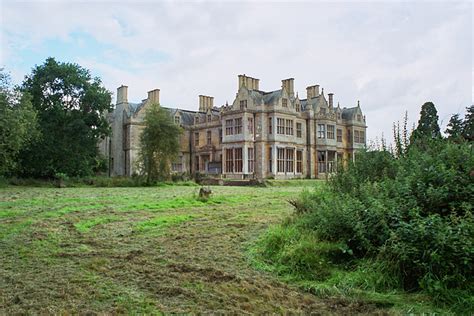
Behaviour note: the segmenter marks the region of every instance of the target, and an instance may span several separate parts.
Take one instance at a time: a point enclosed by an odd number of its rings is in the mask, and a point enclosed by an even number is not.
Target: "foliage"
[[[422,105],[420,114],[420,118],[418,124],[416,128],[413,132],[411,142],[413,143],[417,141],[428,139],[439,138],[441,137],[440,128],[438,124],[438,118],[437,111],[434,104],[431,102],[427,102]]]
[[[12,174],[17,165],[17,154],[39,136],[37,126],[36,112],[32,109],[31,99],[30,95],[13,89],[11,85],[9,76],[0,69],[0,176]]]
[[[292,204],[297,207],[296,214],[279,228],[266,234],[261,244],[264,249],[259,254],[269,263],[279,267],[277,271],[288,271],[280,266],[292,267],[293,263],[281,262],[285,253],[292,253],[292,262],[299,262],[308,256],[305,252],[296,252],[302,245],[315,256],[312,261],[324,260],[348,274],[361,268],[361,262],[371,261],[378,268],[369,272],[379,276],[370,281],[385,285],[383,290],[419,291],[429,295],[435,303],[450,307],[456,314],[474,310],[474,220],[473,216],[474,200],[474,158],[471,145],[467,142],[455,142],[435,137],[431,134],[415,141],[424,146],[408,146],[402,155],[389,153],[385,150],[362,151],[357,155],[358,159],[329,180],[327,187],[310,192],[306,191]],[[327,245],[328,242],[346,251],[342,262],[318,254],[314,249],[318,244]],[[316,280],[320,270],[307,264],[309,271],[296,270],[290,273],[294,279]],[[290,231],[293,239],[285,238]],[[308,240],[312,240],[313,245],[308,245]],[[330,282],[333,276],[323,282]]]
[[[111,108],[111,93],[104,88],[99,78],[93,78],[88,70],[76,64],[58,62],[53,58],[48,58],[43,65],[36,66],[30,75],[26,77],[22,87],[23,91],[31,95],[33,107],[38,112],[38,121],[43,137],[21,152],[20,157],[21,170],[19,174],[23,176],[44,177],[52,177],[57,173],[63,173],[69,176],[84,176],[92,174],[101,164],[97,147],[98,140],[109,134],[109,126],[105,115]]]
[[[464,138],[465,139],[469,141],[474,141],[474,105],[470,105],[472,106],[466,108],[467,112],[465,116],[465,118],[463,122],[463,129],[462,134]]]
[[[170,179],[170,167],[172,162],[176,157],[179,152],[179,137],[181,130],[173,121],[168,112],[157,104],[153,104],[147,109],[144,120],[145,127],[140,137],[140,147],[139,160],[142,173],[145,175],[147,183],[152,183],[158,180],[162,181]]]
[[[459,114],[453,114],[451,117],[446,130],[445,132],[450,140],[460,140],[463,130],[463,121],[460,119]]]
[[[403,126],[401,130],[400,126],[400,122],[394,123],[393,126],[394,150],[395,157],[399,157],[405,155],[409,145],[410,134],[407,127],[408,123],[408,112],[405,112],[405,115],[403,119]],[[385,151],[386,147],[382,136],[382,150]]]

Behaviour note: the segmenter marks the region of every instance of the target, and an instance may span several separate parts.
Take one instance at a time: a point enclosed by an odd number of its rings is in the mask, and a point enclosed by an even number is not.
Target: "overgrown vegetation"
[[[396,147],[394,153],[383,149],[359,152],[356,161],[330,179],[327,186],[314,191],[306,191],[293,203],[296,207],[296,213],[281,225],[274,228],[264,235],[253,250],[262,265],[320,295],[348,295],[354,297],[362,296],[380,302],[397,304],[393,294],[413,293],[412,298],[417,295],[424,297],[443,310],[458,314],[468,314],[474,312],[474,221],[473,216],[474,194],[474,159],[472,143],[458,138],[441,139],[438,126],[431,121],[437,120],[436,110],[430,109],[428,118],[422,114],[419,126],[423,128],[415,133],[411,143],[402,139],[409,139],[406,129],[401,133],[396,131]]]
[[[37,112],[32,108],[31,97],[28,93],[23,93],[17,88],[12,87],[10,77],[0,67],[0,177],[5,176],[10,176],[18,166],[17,162],[18,154],[30,144],[39,137],[37,122]]]

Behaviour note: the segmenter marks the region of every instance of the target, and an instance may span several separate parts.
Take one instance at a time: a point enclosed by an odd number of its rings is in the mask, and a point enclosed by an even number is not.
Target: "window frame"
[[[300,122],[296,122],[296,134],[297,138],[302,138],[302,123]]]
[[[296,173],[303,173],[303,150],[299,149],[297,150],[296,151]]]
[[[199,132],[195,132],[194,135],[194,144],[195,146],[199,146],[199,140],[200,134]]]
[[[208,130],[206,134],[206,143],[207,145],[211,145],[212,143],[212,131],[210,130]]]
[[[317,124],[317,138],[320,139],[325,139],[326,137],[326,125],[324,124]]]
[[[234,150],[234,173],[242,173],[243,171],[243,151],[242,147],[235,147]]]
[[[254,161],[254,148],[252,147],[248,147],[247,160],[248,173],[254,173],[255,164]]]
[[[333,139],[331,140],[335,139],[335,125],[327,124],[326,127],[327,139]]]
[[[290,135],[290,136],[294,134],[294,121],[291,119],[285,119],[285,135]]]
[[[283,118],[277,118],[277,134],[281,135],[285,135],[285,119]]]
[[[277,173],[284,173],[285,171],[285,148],[281,147],[278,147],[277,150]]]
[[[232,119],[226,119],[225,121],[226,135],[233,135],[234,133],[234,120]]]
[[[225,172],[228,173],[233,173],[234,171],[234,157],[233,159],[234,148],[226,148],[225,151]]]
[[[290,147],[287,147],[285,151],[285,172],[288,173],[294,173],[294,158],[295,152],[294,148]]]
[[[235,118],[234,121],[234,133],[237,134],[235,135],[242,134],[242,118]]]

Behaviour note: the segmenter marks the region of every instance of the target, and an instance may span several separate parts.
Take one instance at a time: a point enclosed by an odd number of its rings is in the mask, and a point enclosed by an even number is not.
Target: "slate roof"
[[[278,90],[269,92],[265,92],[263,95],[263,99],[265,104],[271,104],[279,98],[281,98],[282,94],[282,89]]]
[[[357,112],[358,107],[353,107],[351,108],[344,108],[342,109],[342,113],[341,115],[343,119],[349,120],[353,118],[355,113]]]
[[[142,107],[144,106],[146,102],[142,101],[141,103],[128,103],[129,110],[127,114],[129,115],[127,116],[131,116],[139,112]]]
[[[316,112],[318,105],[322,104],[324,99],[321,94],[317,96],[312,98],[308,100],[309,99],[301,99],[300,102],[302,110],[303,111],[305,111],[311,109]]]
[[[205,118],[208,112],[204,112],[188,110],[183,109],[173,108],[161,107],[166,110],[169,111],[171,116],[175,116],[178,110],[181,118],[181,124],[187,126],[193,125],[195,120],[196,115],[200,117],[201,118]],[[214,115],[219,115],[220,111],[218,108],[212,108],[210,112]]]

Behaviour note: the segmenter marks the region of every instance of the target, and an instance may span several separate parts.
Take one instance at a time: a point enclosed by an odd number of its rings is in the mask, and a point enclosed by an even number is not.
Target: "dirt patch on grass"
[[[237,276],[218,270],[212,267],[194,267],[190,265],[182,264],[177,264],[173,263],[168,265],[168,267],[172,272],[187,273],[194,273],[198,275],[202,278],[210,282],[227,282],[237,280]]]

